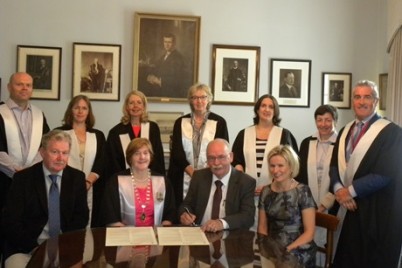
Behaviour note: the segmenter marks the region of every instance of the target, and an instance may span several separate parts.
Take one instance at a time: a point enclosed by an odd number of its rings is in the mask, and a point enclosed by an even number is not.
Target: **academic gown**
[[[128,134],[130,140],[136,138],[130,123],[125,125],[123,123],[119,123],[114,127],[110,130],[107,138],[106,147],[107,155],[106,153],[107,165],[107,176],[109,177],[113,175],[114,173],[122,171],[128,168],[125,157],[125,152],[126,148],[123,149],[120,137],[120,135]],[[153,121],[148,121],[149,125],[149,132],[145,134],[142,126],[139,137],[148,138],[152,146],[154,154],[153,159],[150,164],[150,169],[162,175],[165,175],[165,170],[164,155],[159,126]]]
[[[359,196],[354,199],[357,205],[357,210],[353,212],[347,211],[344,219],[334,260],[334,267],[346,268],[351,267],[369,267],[374,268],[397,267],[401,251],[402,239],[402,203],[401,199],[402,187],[402,129],[394,123],[390,123],[381,130],[370,145],[357,168],[353,178],[353,184],[363,182],[366,174],[378,174],[390,178],[389,183],[383,188],[371,194],[364,196]],[[338,152],[340,148],[339,144],[346,135],[342,135],[345,128],[340,131],[334,150],[331,162],[331,184],[334,176],[339,176],[338,163],[340,159]],[[347,142],[343,142],[344,147],[342,150],[346,151]],[[362,142],[363,136],[358,145]]]
[[[72,156],[71,153],[76,152],[74,153],[79,154],[79,149],[78,140],[71,135],[73,144],[71,149],[69,160],[69,165],[82,171],[88,176],[91,171],[99,175],[99,177],[93,185],[92,197],[88,194],[88,198],[92,198],[91,202],[92,206],[90,210],[92,214],[90,218],[90,223],[91,227],[100,227],[99,218],[100,211],[99,210],[101,199],[105,185],[105,178],[104,174],[105,170],[105,137],[103,133],[99,130],[93,128],[91,129],[87,129],[87,143],[89,140],[88,135],[95,135],[89,137],[94,137],[94,140],[91,140],[91,144],[95,145],[96,148],[88,148],[88,144],[86,144],[85,153],[85,157],[84,170],[81,170],[79,157],[78,155]],[[70,134],[70,131],[73,131],[70,126],[62,126],[55,129],[63,130]]]
[[[191,119],[191,114],[186,114],[175,121],[173,132],[169,166],[168,177],[172,183],[175,192],[176,204],[179,206],[183,200],[183,192],[184,184],[183,186],[185,168],[192,163],[189,160],[193,154],[192,149],[192,145],[188,145],[188,139],[183,136],[182,121]],[[204,164],[206,163],[206,146],[209,141],[217,138],[221,138],[229,141],[228,131],[226,122],[224,118],[212,112],[210,112],[208,116],[208,121],[212,121],[216,122],[216,127],[213,129],[204,130],[203,141],[205,143],[202,147],[204,148],[205,152],[200,154],[200,159],[204,159]],[[211,139],[207,139],[206,135],[212,136]],[[189,146],[184,146],[183,143],[185,143]],[[199,168],[204,168],[204,166],[199,166]]]

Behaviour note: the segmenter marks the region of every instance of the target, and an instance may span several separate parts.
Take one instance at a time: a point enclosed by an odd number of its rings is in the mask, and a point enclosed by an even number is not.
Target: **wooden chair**
[[[324,253],[326,257],[325,262],[325,268],[330,268],[332,265],[332,260],[334,237],[334,233],[336,230],[340,220],[335,216],[334,215],[317,212],[316,213],[316,226],[322,227],[326,229],[327,231],[327,238],[326,245],[323,247],[318,247],[318,252],[320,252]]]

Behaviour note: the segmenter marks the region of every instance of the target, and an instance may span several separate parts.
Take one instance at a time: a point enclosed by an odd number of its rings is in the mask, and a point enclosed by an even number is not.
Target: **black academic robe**
[[[173,131],[171,148],[170,153],[170,160],[168,173],[168,177],[172,183],[175,193],[176,201],[176,205],[180,205],[183,200],[183,185],[184,171],[186,167],[191,164],[187,161],[186,153],[184,150],[182,139],[182,131],[181,126],[183,118],[191,118],[191,114],[186,114],[176,120],[174,126]],[[229,141],[228,131],[226,122],[224,118],[212,112],[210,112],[208,116],[208,120],[212,120],[217,121],[214,139],[221,138]]]
[[[402,245],[402,204],[401,200],[402,186],[402,132],[401,128],[394,123],[390,123],[381,130],[372,143],[359,165],[354,175],[352,183],[364,184],[367,179],[366,175],[377,174],[390,179],[386,186],[368,195],[356,197],[357,210],[353,212],[346,212],[334,260],[334,267],[370,267],[374,268],[397,267]],[[342,136],[343,128],[339,134],[338,139],[335,145],[331,162],[331,182],[339,177],[338,166],[338,159],[339,141]],[[375,187],[375,182],[365,186],[366,188]]]
[[[107,176],[108,178],[115,173],[121,171],[126,170],[126,164],[125,155],[121,143],[119,135],[124,134],[128,134],[131,140],[136,138],[132,128],[131,124],[127,124],[119,123],[109,131],[106,144]],[[164,155],[159,126],[153,121],[149,121],[150,126],[149,129],[149,140],[152,146],[154,154],[153,158],[150,165],[150,169],[160,174],[165,174],[165,170]],[[141,137],[141,133],[140,133],[138,137]]]

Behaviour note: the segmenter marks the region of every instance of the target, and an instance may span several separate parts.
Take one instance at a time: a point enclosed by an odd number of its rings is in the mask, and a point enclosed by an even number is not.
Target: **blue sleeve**
[[[389,184],[391,180],[389,177],[371,173],[354,180],[352,184],[356,193],[358,197],[364,197],[373,193],[383,188]]]

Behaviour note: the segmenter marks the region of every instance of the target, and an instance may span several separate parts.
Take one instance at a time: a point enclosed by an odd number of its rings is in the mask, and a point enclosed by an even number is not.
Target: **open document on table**
[[[158,227],[157,230],[159,245],[209,245],[209,242],[205,234],[200,227]]]
[[[106,246],[121,246],[142,245],[158,245],[153,228],[154,227],[113,227],[106,229]]]

